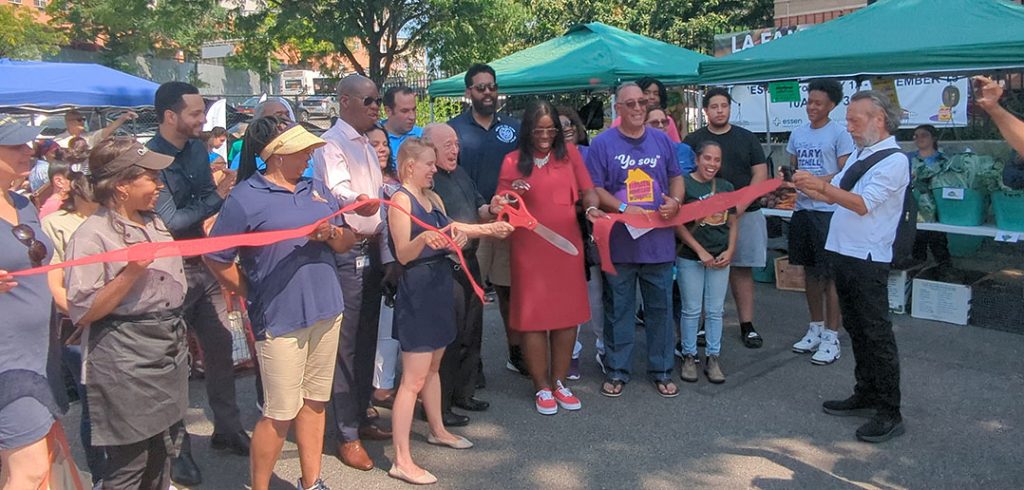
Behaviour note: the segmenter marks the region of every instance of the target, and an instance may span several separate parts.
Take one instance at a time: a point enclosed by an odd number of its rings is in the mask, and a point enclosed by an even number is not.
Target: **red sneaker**
[[[559,406],[567,410],[581,410],[581,402],[571,391],[563,385],[561,381],[556,381],[556,389],[553,394],[553,396]]]
[[[536,393],[536,408],[539,413],[545,415],[552,415],[557,413],[558,409],[558,404],[552,394],[551,390],[543,389]]]

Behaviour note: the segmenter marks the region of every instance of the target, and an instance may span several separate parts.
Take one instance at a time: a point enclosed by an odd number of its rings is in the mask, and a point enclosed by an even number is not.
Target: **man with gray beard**
[[[900,408],[900,374],[898,352],[888,308],[887,281],[896,233],[903,211],[905,191],[910,179],[909,162],[896,143],[893,135],[899,126],[901,111],[886,95],[876,91],[861,91],[853,96],[847,110],[847,127],[857,147],[842,170],[829,181],[800,170],[794,177],[795,186],[813,199],[838,205],[831,220],[825,247],[830,253],[843,323],[850,337],[856,364],[854,394],[847,399],[826,401],[823,405],[824,412],[838,416],[864,416],[871,420],[856,430],[856,438],[866,442],[882,442],[904,433]]]

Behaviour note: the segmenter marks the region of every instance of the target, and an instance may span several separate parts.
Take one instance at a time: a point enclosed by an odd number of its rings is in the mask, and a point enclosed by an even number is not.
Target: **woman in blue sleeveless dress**
[[[412,461],[409,440],[415,403],[418,394],[422,399],[430,428],[427,443],[465,450],[473,445],[470,441],[447,431],[442,422],[440,384],[438,371],[445,347],[455,339],[456,331],[454,308],[452,269],[455,263],[449,258],[450,244],[442,234],[417,224],[395,206],[387,211],[392,247],[396,259],[406,267],[395,298],[394,336],[399,341],[402,353],[403,375],[393,406],[393,437],[396,457],[388,475],[415,484],[429,484],[437,481],[436,477]],[[453,222],[446,215],[440,197],[430,190],[436,170],[434,149],[415,138],[407,138],[400,148],[398,158],[399,172],[402,188],[391,198],[396,206],[408,210],[418,219],[451,235],[457,247],[462,247],[469,238],[488,236],[503,238],[511,234],[512,226],[504,222],[475,225]]]

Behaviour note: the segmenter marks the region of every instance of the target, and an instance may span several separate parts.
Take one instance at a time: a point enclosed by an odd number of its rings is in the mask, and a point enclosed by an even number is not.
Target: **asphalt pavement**
[[[833,417],[821,412],[822,400],[847,397],[852,391],[854,360],[845,332],[841,334],[842,358],[831,366],[813,366],[808,355],[790,353],[790,345],[803,335],[808,318],[802,293],[779,291],[768,285],[757,285],[757,327],[766,340],[761,350],[742,347],[732,301],[728,302],[721,360],[728,382],[714,386],[703,379],[692,385],[676,380],[683,394],[675,399],[662,399],[644,376],[643,331],[638,329],[634,377],[619,399],[599,395],[601,373],[594,359],[593,336],[584,332],[583,378],[570,385],[582,400],[583,410],[543,417],[535,412],[530,381],[504,369],[504,336],[495,304],[486,306],[484,360],[487,387],[477,396],[492,403],[489,411],[473,415],[469,427],[452,430],[475,442],[475,448],[461,451],[426,445],[427,423],[415,422],[412,451],[415,459],[439,478],[438,488],[653,489],[696,488],[961,488],[1024,489],[1024,335],[914,319],[907,315],[893,315],[900,353],[905,435],[879,445],[858,442],[853,434],[863,419]],[[193,436],[193,452],[203,471],[204,481],[197,489],[231,489],[248,487],[248,459],[210,450],[211,418],[201,381],[193,381],[187,424]],[[334,455],[333,433],[327,433],[322,478],[333,489],[407,488],[386,475],[393,453],[390,441],[365,443],[377,467],[368,473],[344,467]],[[296,448],[290,439],[277,466],[273,488],[292,489],[300,473]],[[250,429],[258,418],[252,375],[237,380],[244,425]],[[75,404],[64,421],[79,464],[84,463],[77,438],[78,408]],[[391,412],[381,410],[386,424]]]

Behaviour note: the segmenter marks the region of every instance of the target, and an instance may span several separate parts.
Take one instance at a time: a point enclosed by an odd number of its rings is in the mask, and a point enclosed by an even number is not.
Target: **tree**
[[[444,40],[461,37],[460,33],[430,36],[431,32],[439,26],[451,27],[455,22],[474,22],[473,16],[483,13],[489,14],[491,5],[513,5],[512,0],[354,0],[268,0],[264,11],[238,22],[239,34],[243,41],[243,56],[247,65],[254,69],[275,51],[287,48],[296,49],[304,59],[314,58],[329,66],[340,62],[381,84],[392,72],[398,60],[415,54],[419,49],[432,49],[427,40]],[[468,42],[460,41],[457,47],[459,53],[465,53]],[[272,46],[264,42],[266,38],[273,39]],[[262,25],[263,30],[248,28]]]
[[[38,22],[30,10],[17,5],[0,5],[0,23],[3,27],[0,31],[0,58],[5,58],[38,60],[45,56],[55,55],[66,41],[66,37],[60,32],[45,24]]]
[[[51,24],[62,30],[74,40],[97,44],[100,48],[101,60],[105,65],[125,69],[124,56],[164,50],[172,52],[181,50],[187,60],[198,60],[203,42],[222,38],[228,22],[228,12],[215,0],[53,0],[48,7],[48,13],[52,16]]]

